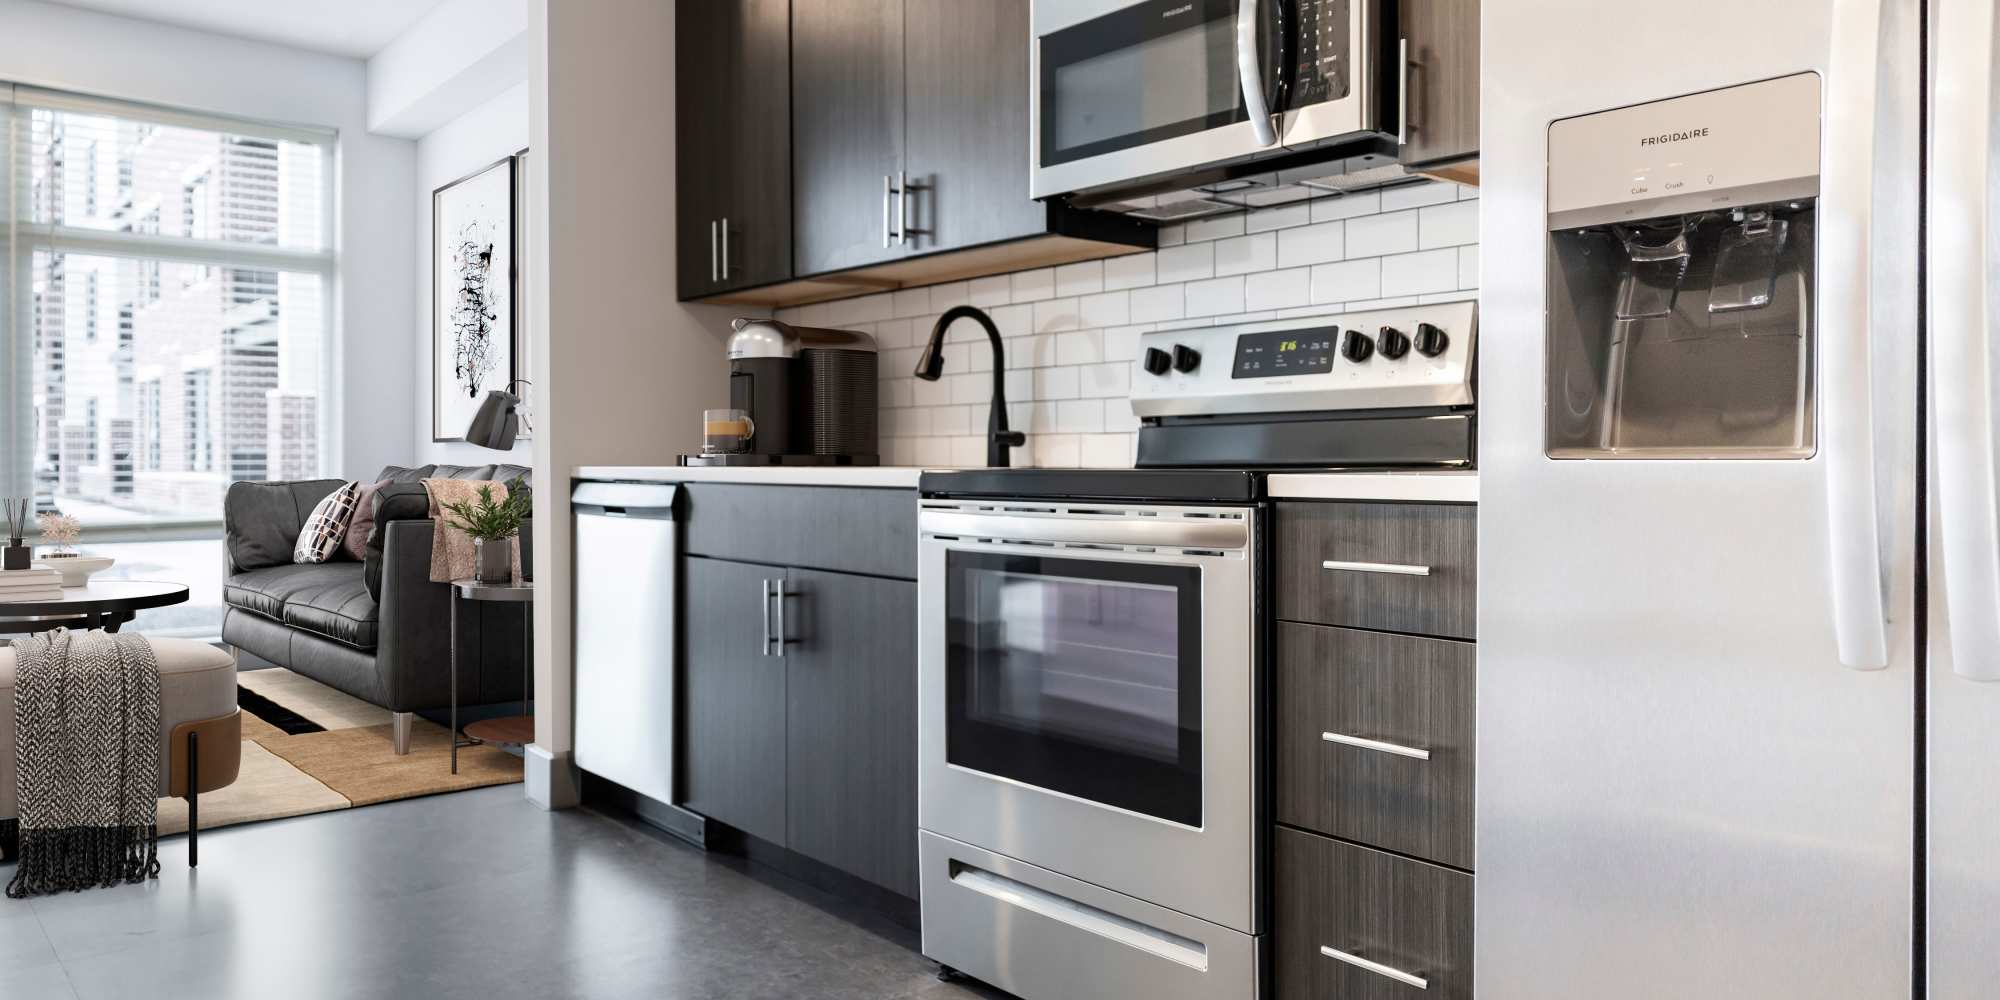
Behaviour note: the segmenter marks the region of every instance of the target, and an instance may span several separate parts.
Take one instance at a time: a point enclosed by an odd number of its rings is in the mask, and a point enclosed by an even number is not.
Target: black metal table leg
[[[198,760],[198,733],[191,730],[187,737],[187,769],[186,801],[188,809],[188,864],[191,869],[198,866],[198,845],[199,829],[198,806],[199,769]]]
[[[458,614],[460,599],[457,588],[453,585],[450,600],[450,614],[449,619],[450,635],[449,642],[450,710],[451,774],[458,774],[457,751],[459,747],[458,704]]]

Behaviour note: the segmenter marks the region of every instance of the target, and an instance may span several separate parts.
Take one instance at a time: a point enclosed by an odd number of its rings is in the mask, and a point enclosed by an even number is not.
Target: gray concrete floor
[[[936,982],[934,966],[912,950],[913,936],[741,862],[713,858],[628,819],[586,811],[542,812],[523,798],[519,786],[505,786],[204,833],[200,869],[187,870],[183,838],[164,840],[158,881],[26,901],[0,899],[0,998],[33,998],[415,998],[419,1000],[548,998],[826,998],[830,1000],[993,998],[995,993]]]

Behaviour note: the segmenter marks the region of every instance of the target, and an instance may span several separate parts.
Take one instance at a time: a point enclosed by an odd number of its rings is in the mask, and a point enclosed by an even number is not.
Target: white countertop
[[[862,487],[914,489],[925,467],[901,466],[687,467],[671,466],[585,466],[574,469],[574,477],[582,479]],[[1478,473],[1454,470],[1415,472],[1328,472],[1271,474],[1267,489],[1272,498],[1383,501],[1478,502]]]
[[[1478,473],[1468,470],[1415,472],[1339,472],[1274,474],[1268,477],[1268,493],[1272,498],[1380,501],[1417,501],[1474,503],[1478,502]]]
[[[655,482],[703,482],[778,485],[840,486],[916,489],[923,468],[911,466],[827,466],[689,467],[669,466],[585,466],[574,469],[574,476],[579,479],[648,481]]]

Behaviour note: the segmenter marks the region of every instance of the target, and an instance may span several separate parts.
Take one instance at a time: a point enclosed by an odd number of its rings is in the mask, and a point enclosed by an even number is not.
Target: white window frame
[[[44,251],[310,273],[321,277],[320,412],[316,449],[322,475],[331,461],[343,408],[335,389],[338,314],[337,203],[338,130],[328,128],[267,122],[90,96],[0,81],[0,115],[5,117],[0,138],[0,214],[4,215],[4,243],[0,243],[0,267],[8,271],[10,293],[0,299],[12,313],[12,331],[32,330],[32,263],[35,252]],[[121,118],[146,124],[185,127],[315,146],[320,154],[322,249],[313,250],[191,239],[160,234],[113,232],[33,221],[27,191],[14,185],[30,109]],[[12,381],[0,386],[0,496],[27,496],[33,492],[32,336],[8,334],[8,324],[0,324],[0,349],[10,352],[9,364],[0,367]],[[222,522],[220,509],[210,518],[155,521],[143,527],[84,533],[97,540],[172,540],[214,537]]]

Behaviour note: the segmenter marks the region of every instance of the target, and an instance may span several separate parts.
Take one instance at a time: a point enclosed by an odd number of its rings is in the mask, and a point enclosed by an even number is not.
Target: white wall
[[[539,429],[533,445],[535,482],[566,485],[575,466],[590,464],[662,464],[698,446],[700,409],[726,404],[727,309],[685,306],[675,300],[674,72],[673,5],[656,0],[534,1],[530,14],[535,66],[531,86],[531,143],[541,169],[530,172],[530,216],[552,222],[534,228],[528,260],[532,338],[539,367]],[[549,489],[538,506],[552,515],[535,517],[535,578],[546,599],[535,602],[537,743],[529,749],[528,796],[547,806],[573,803],[573,675],[571,659],[571,544],[565,490]]]
[[[1133,463],[1138,423],[1129,405],[1130,370],[1142,332],[1476,297],[1478,263],[1478,189],[1435,181],[1163,227],[1157,252],[906,290],[781,311],[778,316],[807,325],[860,330],[875,336],[881,348],[882,461],[900,465],[983,465],[992,365],[984,334],[972,321],[959,321],[947,334],[945,377],[933,384],[911,377],[919,353],[939,313],[966,303],[987,309],[1003,334],[1010,428],[1028,433],[1027,448],[1016,450],[1015,465],[1121,467]]]
[[[326,468],[331,475],[366,476],[391,463],[406,464],[409,458],[414,360],[421,356],[408,305],[413,296],[415,245],[409,240],[415,143],[368,134],[364,62],[25,0],[0,1],[0,80],[256,119],[331,127],[339,130],[338,189],[335,241],[341,260],[334,303],[337,338],[329,384],[337,391]]]
[[[433,442],[432,415],[435,355],[430,346],[434,271],[431,263],[433,190],[530,146],[529,85],[525,80],[418,140],[417,147],[413,241],[418,250],[414,264],[415,296],[411,314],[422,348],[417,355],[412,416],[414,433],[408,453],[413,464],[440,462],[477,465],[499,462],[530,463],[530,442],[520,440],[510,454],[460,442]],[[539,381],[531,372],[530,381]]]

